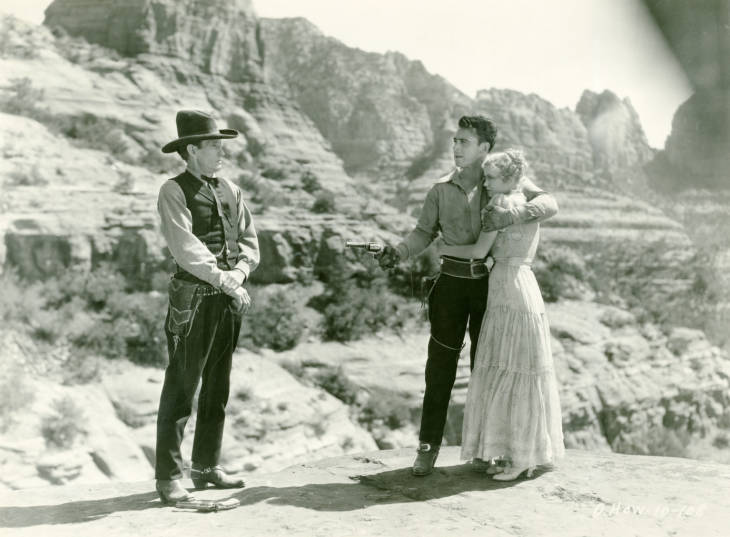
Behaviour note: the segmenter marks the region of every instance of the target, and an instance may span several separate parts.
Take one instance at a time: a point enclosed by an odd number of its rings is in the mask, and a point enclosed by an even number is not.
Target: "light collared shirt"
[[[223,270],[218,267],[216,257],[201,240],[193,234],[192,214],[187,206],[185,196],[181,188],[174,180],[170,179],[163,184],[159,192],[157,208],[161,218],[161,230],[171,254],[180,267],[194,276],[216,287],[220,287]],[[214,188],[217,198],[223,199],[221,188],[230,188],[236,193],[238,221],[237,230],[237,240],[239,252],[238,259],[234,268],[242,271],[247,279],[251,271],[257,267],[260,261],[259,244],[251,213],[243,200],[240,190],[222,177],[218,179],[218,186],[213,187],[207,182],[188,172],[190,176],[204,183],[207,188]],[[227,187],[220,184],[227,181]]]
[[[445,176],[431,188],[428,193],[415,228],[396,248],[403,259],[418,255],[441,233],[446,244],[451,245],[467,245],[476,243],[481,231],[481,212],[489,202],[490,197],[481,179],[468,193],[459,182],[458,169]],[[555,215],[558,209],[554,197],[540,189],[529,180],[525,179],[522,186],[522,191],[530,202],[511,210],[515,223],[544,220]]]

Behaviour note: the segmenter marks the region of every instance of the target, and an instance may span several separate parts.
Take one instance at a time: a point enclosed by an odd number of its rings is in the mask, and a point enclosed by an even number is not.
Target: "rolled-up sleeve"
[[[245,275],[247,280],[252,271],[257,267],[260,261],[260,252],[258,239],[251,212],[246,205],[239,190],[238,195],[238,241],[239,256],[235,268],[242,271]]]
[[[396,248],[403,259],[415,256],[419,254],[435,239],[438,234],[439,226],[439,207],[438,198],[439,194],[435,185],[428,193],[415,228]]]
[[[210,251],[192,232],[192,215],[187,207],[184,194],[178,184],[170,180],[162,185],[159,193],[157,205],[161,220],[161,231],[169,249],[177,264],[183,269],[198,278],[216,287],[220,287],[222,271],[218,268],[215,256]]]

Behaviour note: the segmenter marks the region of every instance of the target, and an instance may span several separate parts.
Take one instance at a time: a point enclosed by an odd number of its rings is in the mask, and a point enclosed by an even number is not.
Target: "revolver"
[[[348,240],[344,243],[347,248],[362,249],[369,253],[374,254],[378,254],[383,250],[384,246],[383,244],[375,242],[364,242],[352,240]]]

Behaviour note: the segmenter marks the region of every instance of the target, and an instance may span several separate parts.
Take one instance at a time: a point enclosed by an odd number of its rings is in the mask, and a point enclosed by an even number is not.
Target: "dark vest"
[[[215,197],[209,186],[186,171],[172,179],[179,185],[185,196],[186,204],[192,215],[192,232],[216,257],[218,267],[224,270],[232,269],[235,265],[239,256],[238,237],[238,221],[237,198],[235,191],[225,180],[219,178]],[[194,278],[188,273],[179,269],[175,277]],[[220,218],[216,195],[224,217]]]

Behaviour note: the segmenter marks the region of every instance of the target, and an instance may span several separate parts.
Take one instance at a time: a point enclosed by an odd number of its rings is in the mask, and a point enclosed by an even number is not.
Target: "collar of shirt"
[[[198,176],[189,169],[186,169],[186,172],[191,176],[197,180],[211,185],[212,186],[217,186],[219,179],[216,177],[211,177],[203,175]]]
[[[462,168],[457,167],[450,175],[446,182],[451,183],[461,188],[465,193],[467,190],[460,180],[461,176]],[[483,173],[480,173],[480,179],[468,190],[472,190],[476,187],[478,187],[480,191],[484,186],[484,178]]]

